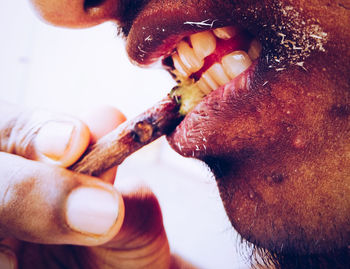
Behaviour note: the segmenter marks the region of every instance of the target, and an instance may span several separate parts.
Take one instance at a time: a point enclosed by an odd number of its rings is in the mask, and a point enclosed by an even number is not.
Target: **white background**
[[[77,114],[91,107],[106,104],[116,106],[130,118],[138,114],[162,98],[175,84],[165,70],[141,69],[130,64],[125,53],[123,41],[117,37],[116,27],[109,22],[90,29],[81,30],[61,29],[45,24],[36,17],[26,0],[0,0],[0,38],[1,42],[0,59],[0,99],[22,105],[43,107],[61,112]],[[172,250],[200,268],[216,269],[235,268],[246,268],[238,253],[239,244],[237,235],[230,226],[221,203],[214,180],[205,166],[197,161],[183,158],[171,151],[165,140],[161,139],[140,151],[128,159],[119,169],[117,180],[120,188],[124,189],[141,184],[149,186],[158,197],[162,208],[166,228]]]

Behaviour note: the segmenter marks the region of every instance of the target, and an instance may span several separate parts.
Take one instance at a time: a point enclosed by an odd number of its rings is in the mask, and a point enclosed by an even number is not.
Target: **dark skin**
[[[71,27],[86,27],[108,20],[114,20],[119,24],[126,39],[126,48],[131,60],[141,65],[150,64],[160,56],[167,55],[180,39],[195,32],[226,25],[239,25],[248,30],[259,39],[263,46],[261,59],[249,74],[250,81],[245,88],[234,83],[229,89],[215,91],[194,109],[168,138],[172,147],[184,156],[193,156],[207,163],[215,175],[225,208],[233,227],[248,241],[270,253],[267,257],[273,259],[284,268],[346,268],[349,261],[350,223],[350,123],[349,119],[350,111],[350,5],[348,1],[326,1],[322,0],[306,1],[213,1],[209,0],[199,1],[124,1],[110,0],[83,8],[83,1],[75,0],[71,6],[64,0],[59,1],[33,0],[42,17],[53,24]],[[187,22],[208,22],[202,28]],[[196,146],[206,145],[198,150]]]

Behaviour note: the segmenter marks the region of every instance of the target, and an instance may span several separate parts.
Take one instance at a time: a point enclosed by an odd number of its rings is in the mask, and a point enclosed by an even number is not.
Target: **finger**
[[[128,245],[125,247],[134,248],[145,243],[144,242],[151,238],[156,237],[164,232],[163,220],[161,210],[157,199],[153,193],[146,187],[142,187],[136,191],[123,195],[126,210],[127,210],[122,228],[114,241],[110,242],[116,246],[121,247],[126,245],[124,241],[128,241]]]
[[[112,239],[120,229],[124,216],[124,205],[121,196],[111,185],[89,176],[76,174],[70,171],[54,166],[49,166],[41,163],[28,160],[21,157],[5,153],[0,153],[0,198],[0,237],[12,237],[22,240],[45,244],[64,244],[97,245]]]
[[[125,215],[124,222],[120,231],[115,238],[104,245],[92,249],[95,255],[97,264],[107,264],[121,268],[169,268],[170,262],[170,251],[167,238],[163,224],[161,211],[156,197],[146,188],[142,188],[136,192],[123,196],[125,205]],[[105,254],[107,250],[108,255]]]
[[[126,120],[124,114],[117,109],[111,106],[100,106],[89,111],[89,112],[82,116],[82,120],[86,123],[90,130],[91,134],[91,140],[93,144],[100,138],[115,129],[115,128]]]
[[[126,120],[126,118],[123,113],[122,113],[117,109],[111,106],[100,106],[89,111],[89,112],[82,116],[82,120],[86,123],[90,130],[91,134],[91,142],[94,143],[100,138],[115,129],[115,128]],[[112,184],[114,183],[115,178],[117,170],[117,166],[108,170],[99,176],[103,180]]]
[[[109,169],[101,174],[100,176],[99,174],[99,178],[105,182],[110,184],[113,185],[115,181],[117,171],[117,167],[112,167],[114,168]]]
[[[67,167],[76,162],[86,149],[90,140],[90,135],[88,127],[80,121],[72,117],[64,115],[52,113],[44,110],[25,110],[16,106],[11,105],[4,103],[0,103],[0,150],[6,152],[11,153],[25,157],[29,159],[42,161],[48,163],[54,164],[63,167]]]

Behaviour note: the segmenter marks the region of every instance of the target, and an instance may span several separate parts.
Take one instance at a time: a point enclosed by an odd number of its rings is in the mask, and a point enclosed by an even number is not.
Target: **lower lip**
[[[232,80],[228,83],[220,87],[213,91],[208,95],[190,112],[186,116],[173,133],[168,136],[168,140],[173,149],[183,156],[203,159],[207,156],[220,154],[226,149],[222,148],[218,149],[213,149],[212,145],[218,144],[215,141],[211,141],[209,137],[213,137],[213,132],[222,132],[216,126],[218,120],[224,121],[229,115],[225,112],[230,109],[230,106],[238,100],[244,95],[252,91],[255,84],[255,74],[258,73],[259,63],[257,59],[248,69]]]
[[[242,94],[251,90],[252,82],[254,79],[254,75],[256,72],[259,60],[255,60],[251,65],[250,67],[229,82],[219,87],[210,93],[205,97],[201,101],[198,105],[202,104],[203,103],[207,104],[211,102],[211,101],[218,101],[215,103],[220,103],[220,100],[225,101],[225,93],[227,94],[229,92],[237,97],[241,94]],[[196,107],[193,109],[196,110]],[[216,100],[216,98],[220,99]]]
[[[203,90],[198,83],[201,81],[208,82],[204,75],[207,74],[212,80],[216,81],[216,89],[212,86],[210,87],[212,91],[210,92],[193,106],[182,122],[168,138],[169,142],[177,152],[186,157],[193,157],[203,159],[208,154],[214,154],[210,151],[225,150],[215,148],[216,141],[207,141],[218,136],[213,133],[222,131],[217,129],[217,126],[224,126],[224,124],[218,124],[218,121],[225,121],[229,114],[228,111],[232,110],[231,103],[238,101],[243,94],[251,91],[259,60],[259,56],[254,58],[252,63],[250,56],[250,66],[243,69],[236,75],[230,76],[232,80],[226,79],[227,83],[218,81],[218,75],[213,75],[210,69],[213,64],[217,63],[223,65],[227,55],[238,53],[243,50],[243,56],[251,48],[254,37],[241,29],[238,34],[229,39],[225,40],[216,37],[216,49],[208,56],[204,59],[204,63],[201,68],[196,67],[189,66],[187,72],[180,72],[180,75],[185,75],[185,81],[187,76],[192,80],[196,89]],[[173,53],[177,57],[177,61],[184,61],[190,57],[191,53],[185,54],[181,48]],[[229,65],[226,64],[223,71],[227,75],[237,67],[231,59],[229,55]],[[193,40],[190,38],[185,39],[185,43]],[[191,75],[188,70],[194,70]],[[181,55],[186,58],[182,60]],[[183,62],[180,66],[184,66]],[[192,50],[188,47],[187,50]]]

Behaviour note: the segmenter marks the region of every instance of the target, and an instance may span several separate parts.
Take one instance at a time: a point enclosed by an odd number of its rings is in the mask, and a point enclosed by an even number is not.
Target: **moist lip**
[[[216,118],[224,122],[232,116],[232,107],[237,110],[237,104],[241,104],[241,98],[245,100],[250,96],[255,94],[254,91],[256,84],[260,79],[256,77],[259,72],[260,66],[258,61],[255,61],[252,66],[228,83],[220,87],[213,91],[201,100],[186,116],[173,132],[166,137],[171,147],[182,156],[195,158],[203,160],[206,156],[210,156],[225,155],[225,151],[230,149],[225,147],[217,147],[212,145],[217,145],[216,136],[216,132],[221,132],[220,127],[218,128]]]

